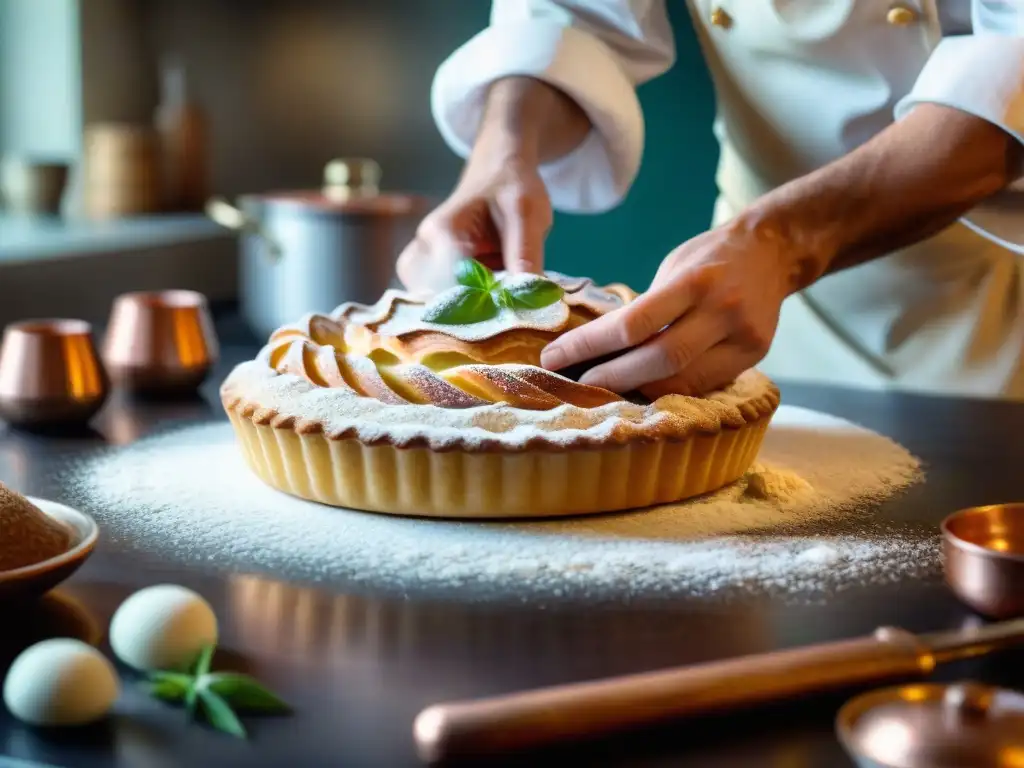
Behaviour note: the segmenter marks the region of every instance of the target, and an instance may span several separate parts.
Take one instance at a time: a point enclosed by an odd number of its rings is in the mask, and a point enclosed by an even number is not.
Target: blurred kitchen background
[[[124,290],[179,287],[202,290],[215,302],[235,300],[239,290],[237,235],[211,222],[201,209],[204,197],[320,187],[326,162],[337,157],[369,157],[381,164],[382,190],[442,197],[454,184],[461,164],[439,138],[429,111],[429,89],[436,66],[454,49],[487,24],[490,3],[483,0],[117,0],[0,0],[0,205],[0,324],[20,317],[61,314],[103,321],[113,296]],[[645,287],[666,251],[706,227],[711,218],[717,148],[712,136],[713,94],[684,3],[672,3],[679,58],[671,73],[640,89],[647,117],[647,160],[628,201],[615,211],[595,217],[558,215],[548,247],[548,263],[557,270]],[[146,191],[147,135],[161,119],[174,130],[200,136],[199,146],[180,159],[202,178],[175,203],[153,201]],[[17,210],[36,162],[68,163],[70,171],[58,216],[25,215]],[[96,170],[82,173],[87,154]]]

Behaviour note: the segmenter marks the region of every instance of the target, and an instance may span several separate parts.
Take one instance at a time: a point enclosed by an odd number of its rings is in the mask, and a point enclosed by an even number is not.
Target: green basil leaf
[[[205,717],[210,724],[217,729],[240,738],[246,738],[246,732],[242,724],[230,707],[219,695],[207,688],[198,689],[198,695],[201,702]]]
[[[203,687],[213,691],[235,708],[264,713],[287,713],[291,711],[290,707],[275,694],[250,677],[236,673],[217,673],[206,676]]]
[[[208,674],[215,648],[215,646],[211,644],[204,647],[200,652],[194,663],[192,673],[195,677],[199,677]]]
[[[475,259],[467,258],[457,262],[455,270],[456,280],[460,285],[485,291],[489,290],[496,282],[492,272],[485,266]]]
[[[513,298],[510,292],[503,286],[493,288],[490,293],[497,306],[511,309],[514,307]]]
[[[464,286],[458,286],[439,295],[423,314],[422,319],[427,322],[448,325],[477,323],[493,318],[498,312],[498,307],[489,292]]]
[[[556,283],[544,278],[538,278],[530,280],[518,280],[504,287],[511,297],[512,307],[522,309],[539,309],[550,305],[561,299],[564,294],[564,289]]]

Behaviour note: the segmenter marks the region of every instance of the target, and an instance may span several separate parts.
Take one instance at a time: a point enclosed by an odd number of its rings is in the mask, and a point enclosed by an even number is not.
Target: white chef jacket
[[[767,191],[842,156],[923,102],[941,103],[989,120],[1024,142],[1024,0],[909,0],[896,4],[881,0],[686,0],[717,92],[715,133],[721,146],[715,224],[727,219]],[[974,208],[959,222],[933,238],[870,263],[825,278],[785,302],[774,344],[760,367],[777,378],[1024,399],[1024,271],[1019,253],[1024,253],[1024,182]],[[493,0],[490,25],[456,51],[437,70],[432,89],[432,110],[441,135],[455,152],[467,157],[476,136],[488,85],[507,75],[527,75],[549,82],[575,99],[590,117],[594,129],[574,152],[540,168],[556,210],[597,213],[619,204],[635,178],[643,155],[644,125],[635,87],[665,72],[674,62],[675,48],[664,0]]]

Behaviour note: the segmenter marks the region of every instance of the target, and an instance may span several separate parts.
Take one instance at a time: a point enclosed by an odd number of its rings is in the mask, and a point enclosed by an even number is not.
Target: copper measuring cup
[[[115,299],[103,345],[102,356],[111,379],[120,387],[136,394],[147,396],[177,396],[193,394],[203,382],[218,359],[219,348],[205,296],[197,292],[184,290],[126,293]]]
[[[994,619],[1004,619],[1024,615],[1024,503],[1010,503],[975,507],[961,510],[947,517],[942,523],[944,567],[947,584],[961,601],[983,616]]]
[[[108,394],[109,387],[106,375],[96,353],[91,326],[84,321],[72,319],[40,319],[17,322],[6,327],[0,347],[0,417],[14,426],[31,428],[83,425],[101,408]]]

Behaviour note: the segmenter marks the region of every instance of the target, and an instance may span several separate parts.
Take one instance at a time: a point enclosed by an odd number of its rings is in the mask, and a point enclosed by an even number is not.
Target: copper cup
[[[147,396],[181,396],[195,393],[217,361],[219,348],[206,299],[202,294],[184,289],[153,292],[136,292],[121,295],[115,300],[103,346],[103,359],[110,377],[118,386],[135,394]]]
[[[991,505],[966,509],[950,515],[941,523],[946,581],[959,599],[983,616],[994,619],[1002,619],[1024,616],[1024,503]]]
[[[0,347],[0,417],[15,426],[31,428],[84,425],[102,406],[108,394],[108,382],[96,352],[91,326],[84,321],[69,319],[27,320],[7,326]]]

